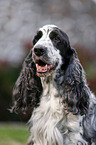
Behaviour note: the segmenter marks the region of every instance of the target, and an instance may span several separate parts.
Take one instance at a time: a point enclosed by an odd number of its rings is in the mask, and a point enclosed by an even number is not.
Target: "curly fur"
[[[12,111],[18,112],[18,110],[23,113],[27,113],[30,108],[32,112],[32,115],[29,121],[30,125],[30,129],[31,135],[28,142],[29,145],[84,145],[91,145],[96,144],[96,99],[94,95],[90,90],[87,84],[84,71],[76,53],[75,49],[71,47],[68,36],[61,29],[54,25],[46,25],[40,28],[33,40],[33,47],[29,54],[25,60],[23,66],[23,68],[13,90],[13,100],[14,104],[12,108]]]

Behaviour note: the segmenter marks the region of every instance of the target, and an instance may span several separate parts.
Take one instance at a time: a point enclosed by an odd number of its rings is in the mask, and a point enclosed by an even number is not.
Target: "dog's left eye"
[[[59,43],[61,41],[57,33],[53,31],[53,32],[50,33],[50,38],[51,40],[57,42],[55,43]]]
[[[55,39],[54,40],[58,43],[60,42],[60,38],[57,36],[53,38]]]

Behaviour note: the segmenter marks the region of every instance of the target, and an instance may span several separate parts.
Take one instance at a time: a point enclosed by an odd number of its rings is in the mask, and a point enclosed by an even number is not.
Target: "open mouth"
[[[42,76],[50,74],[53,72],[54,72],[55,69],[57,65],[56,63],[50,64],[47,63],[42,61],[43,60],[38,60],[40,61],[36,62],[37,74],[38,76]]]

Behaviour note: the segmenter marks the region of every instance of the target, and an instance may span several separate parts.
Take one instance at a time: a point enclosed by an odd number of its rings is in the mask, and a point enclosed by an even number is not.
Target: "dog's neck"
[[[46,82],[46,84],[53,82],[52,81],[52,75],[48,76],[41,77],[42,85]]]
[[[52,76],[45,77],[41,77],[41,80],[44,91],[45,89],[47,94],[48,93],[49,93],[52,88],[50,87],[54,86],[53,83],[53,76],[51,75]]]
[[[48,93],[49,94],[51,90],[52,91],[54,88],[56,90],[56,94],[59,96],[62,96],[60,94],[60,90],[57,89],[60,88],[56,86],[58,86],[58,81],[59,81],[61,80],[55,81],[55,79],[58,74],[55,72],[55,73],[50,75],[50,76],[41,77],[41,81],[43,88],[44,92],[46,92],[46,95]],[[47,91],[45,91],[45,90],[46,90]],[[52,93],[53,92],[51,92],[51,93]]]

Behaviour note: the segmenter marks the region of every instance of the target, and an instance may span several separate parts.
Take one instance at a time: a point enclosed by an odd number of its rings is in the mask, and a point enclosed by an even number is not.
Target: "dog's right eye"
[[[34,37],[33,41],[33,45],[35,45],[40,38],[41,38],[43,34],[42,35],[42,31],[38,31],[36,36]]]

